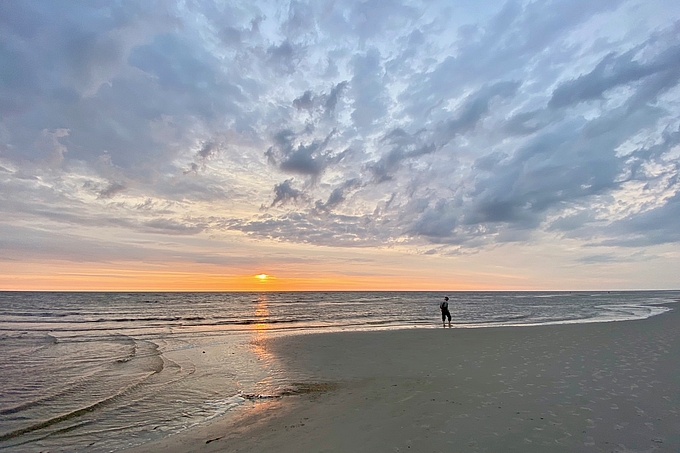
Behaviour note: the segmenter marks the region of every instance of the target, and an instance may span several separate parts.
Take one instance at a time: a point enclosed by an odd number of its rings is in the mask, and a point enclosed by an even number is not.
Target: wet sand
[[[435,452],[680,452],[680,311],[676,310],[644,320],[606,323],[472,329],[412,330],[305,335],[267,341],[262,344],[286,366],[285,373],[298,393],[253,405],[213,423],[130,451],[165,452]]]

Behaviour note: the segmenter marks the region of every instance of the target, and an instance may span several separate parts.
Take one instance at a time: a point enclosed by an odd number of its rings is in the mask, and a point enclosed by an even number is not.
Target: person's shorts
[[[442,318],[443,322],[447,317],[449,322],[450,320],[451,322],[451,315],[448,309],[443,309],[442,312]]]

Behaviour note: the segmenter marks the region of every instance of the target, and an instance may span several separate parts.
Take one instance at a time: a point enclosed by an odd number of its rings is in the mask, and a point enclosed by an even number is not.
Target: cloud
[[[282,205],[291,201],[295,201],[303,196],[303,192],[292,187],[293,182],[292,178],[274,186],[274,190],[275,196],[271,206],[274,206],[278,204]]]
[[[144,223],[143,226],[153,232],[157,233],[170,234],[191,235],[199,233],[205,229],[205,225],[193,222],[183,222],[170,218],[155,218],[157,219],[150,220]]]
[[[278,45],[272,45],[267,50],[268,62],[275,72],[284,75],[289,75],[294,73],[303,56],[304,50],[301,46],[295,45],[288,40],[285,40]]]
[[[435,152],[438,147],[433,143],[424,143],[418,134],[411,135],[399,128],[393,130],[388,133],[381,139],[381,143],[388,146],[389,151],[381,157],[378,161],[369,163],[367,167],[378,183],[392,179],[392,174],[400,165],[402,161],[415,158]]]
[[[293,101],[294,106],[298,109],[312,110],[314,106],[313,97],[311,90],[307,90],[303,95]]]
[[[357,2],[222,5],[209,2],[114,2],[105,6],[86,3],[6,2],[0,5],[0,204],[6,226],[18,219],[92,228],[118,228],[140,234],[199,237],[228,229],[262,239],[343,247],[410,246],[443,253],[512,242],[526,243],[548,236],[602,246],[643,247],[680,242],[672,226],[680,220],[677,198],[679,125],[680,43],[676,8],[671,3],[599,0],[482,2],[479,7],[437,1],[428,3],[377,1]]]
[[[212,157],[216,156],[220,149],[219,144],[212,141],[205,141],[197,153],[197,157],[204,160]]]
[[[473,130],[477,125],[489,112],[491,101],[496,98],[508,98],[515,94],[520,85],[518,82],[501,82],[482,88],[466,97],[462,105],[456,112],[453,118],[445,120],[434,126],[432,130],[422,129],[410,134],[401,128],[397,128],[387,133],[380,140],[381,145],[386,145],[390,150],[377,161],[369,163],[367,167],[377,182],[382,182],[392,179],[394,171],[399,168],[402,161],[410,159],[414,159],[433,153],[447,144],[457,136]]]
[[[326,115],[330,115],[334,112],[338,103],[340,97],[346,89],[348,85],[348,81],[344,81],[335,85],[327,97],[326,96],[323,104]]]
[[[620,143],[620,133],[623,128],[635,126],[629,123],[620,124],[613,130],[584,141],[581,134],[588,124],[564,123],[560,129],[540,135],[521,148],[511,157],[494,166],[487,178],[479,175],[474,184],[474,201],[465,217],[465,223],[506,222],[519,224],[532,228],[536,226],[548,210],[617,188],[617,179],[624,164],[615,156],[615,149]]]
[[[651,84],[656,85],[652,91],[642,96],[648,100],[656,98],[657,94],[677,84],[680,77],[680,66],[678,62],[680,58],[680,46],[673,46],[666,49],[649,62],[642,63],[633,59],[640,49],[635,49],[618,56],[612,53],[604,57],[592,71],[575,79],[565,82],[556,88],[548,104],[549,108],[562,108],[590,100],[599,99],[608,91],[622,85],[626,85],[657,74],[661,76]]]
[[[316,201],[315,207],[318,211],[327,212],[332,210],[345,201],[347,192],[361,187],[361,181],[357,178],[353,178],[344,182],[340,186],[333,189],[326,202]]]
[[[305,110],[311,114],[313,114],[317,111],[321,111],[323,116],[328,117],[334,114],[338,103],[348,85],[347,80],[334,85],[328,94],[323,93],[319,95],[316,95],[310,90],[305,91],[301,96],[293,100],[293,105],[299,110]]]
[[[264,153],[269,163],[275,165],[283,172],[310,176],[314,178],[318,178],[328,165],[342,159],[346,153],[337,153],[329,147],[329,143],[337,131],[333,130],[321,140],[315,139],[309,142],[303,141],[306,133],[297,134],[289,129],[283,129],[275,134],[273,138],[274,144]]]
[[[99,198],[111,198],[116,194],[126,189],[126,186],[123,184],[115,182],[111,182],[109,185],[99,191]]]
[[[680,218],[680,187],[676,186],[677,193],[664,204],[644,212],[628,216],[612,223],[608,228],[613,238],[606,239],[596,242],[599,246],[645,247],[663,244],[680,242],[680,233],[677,227],[677,223]]]
[[[350,82],[349,90],[354,101],[351,117],[355,126],[360,129],[370,128],[376,121],[386,115],[388,106],[389,98],[385,90],[384,75],[380,53],[377,49],[371,48],[363,55],[356,55],[352,60],[353,76]]]
[[[482,87],[475,93],[467,97],[462,107],[460,108],[455,117],[444,122],[440,129],[441,140],[447,142],[456,136],[463,133],[473,130],[482,118],[489,113],[490,103],[494,98],[498,98],[502,99],[514,96],[521,84],[520,82],[512,81],[502,81],[489,86]]]
[[[551,57],[545,53],[562,52],[562,38],[597,14],[617,7],[620,1],[580,1],[574,2],[533,2],[522,6],[519,2],[509,1],[486,22],[475,25],[463,24],[458,29],[460,38],[455,44],[458,48],[443,59],[430,71],[414,75],[410,87],[400,96],[400,100],[406,103],[409,115],[420,116],[432,111],[442,100],[455,99],[472,87],[479,86],[479,80],[489,82],[525,77],[530,73],[540,76],[541,67],[531,63],[534,58],[542,60]],[[571,55],[566,54],[564,58],[569,59]]]

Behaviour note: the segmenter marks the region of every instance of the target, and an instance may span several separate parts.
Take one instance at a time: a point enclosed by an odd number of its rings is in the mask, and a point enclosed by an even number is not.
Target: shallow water
[[[433,328],[441,326],[437,305],[445,293],[408,292],[248,293],[17,293],[0,293],[0,446],[8,451],[115,451],[200,424],[251,401],[246,395],[275,394],[287,385],[283,368],[262,344],[272,336],[303,332],[397,328]],[[679,300],[680,291],[653,292],[545,293],[494,292],[448,293],[455,327],[476,327],[610,321],[645,318],[668,309],[657,304]]]

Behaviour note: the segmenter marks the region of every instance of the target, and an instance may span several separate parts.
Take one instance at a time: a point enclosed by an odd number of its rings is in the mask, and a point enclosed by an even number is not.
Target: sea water
[[[447,294],[455,328],[617,321],[641,319],[669,310],[661,304],[680,300],[680,291],[642,292],[301,292],[279,293],[90,293],[0,292],[0,450],[28,452],[53,451],[107,452],[120,450],[199,425],[262,398],[281,393],[289,383],[277,358],[269,353],[265,343],[274,336],[310,332],[441,327],[438,304]]]

